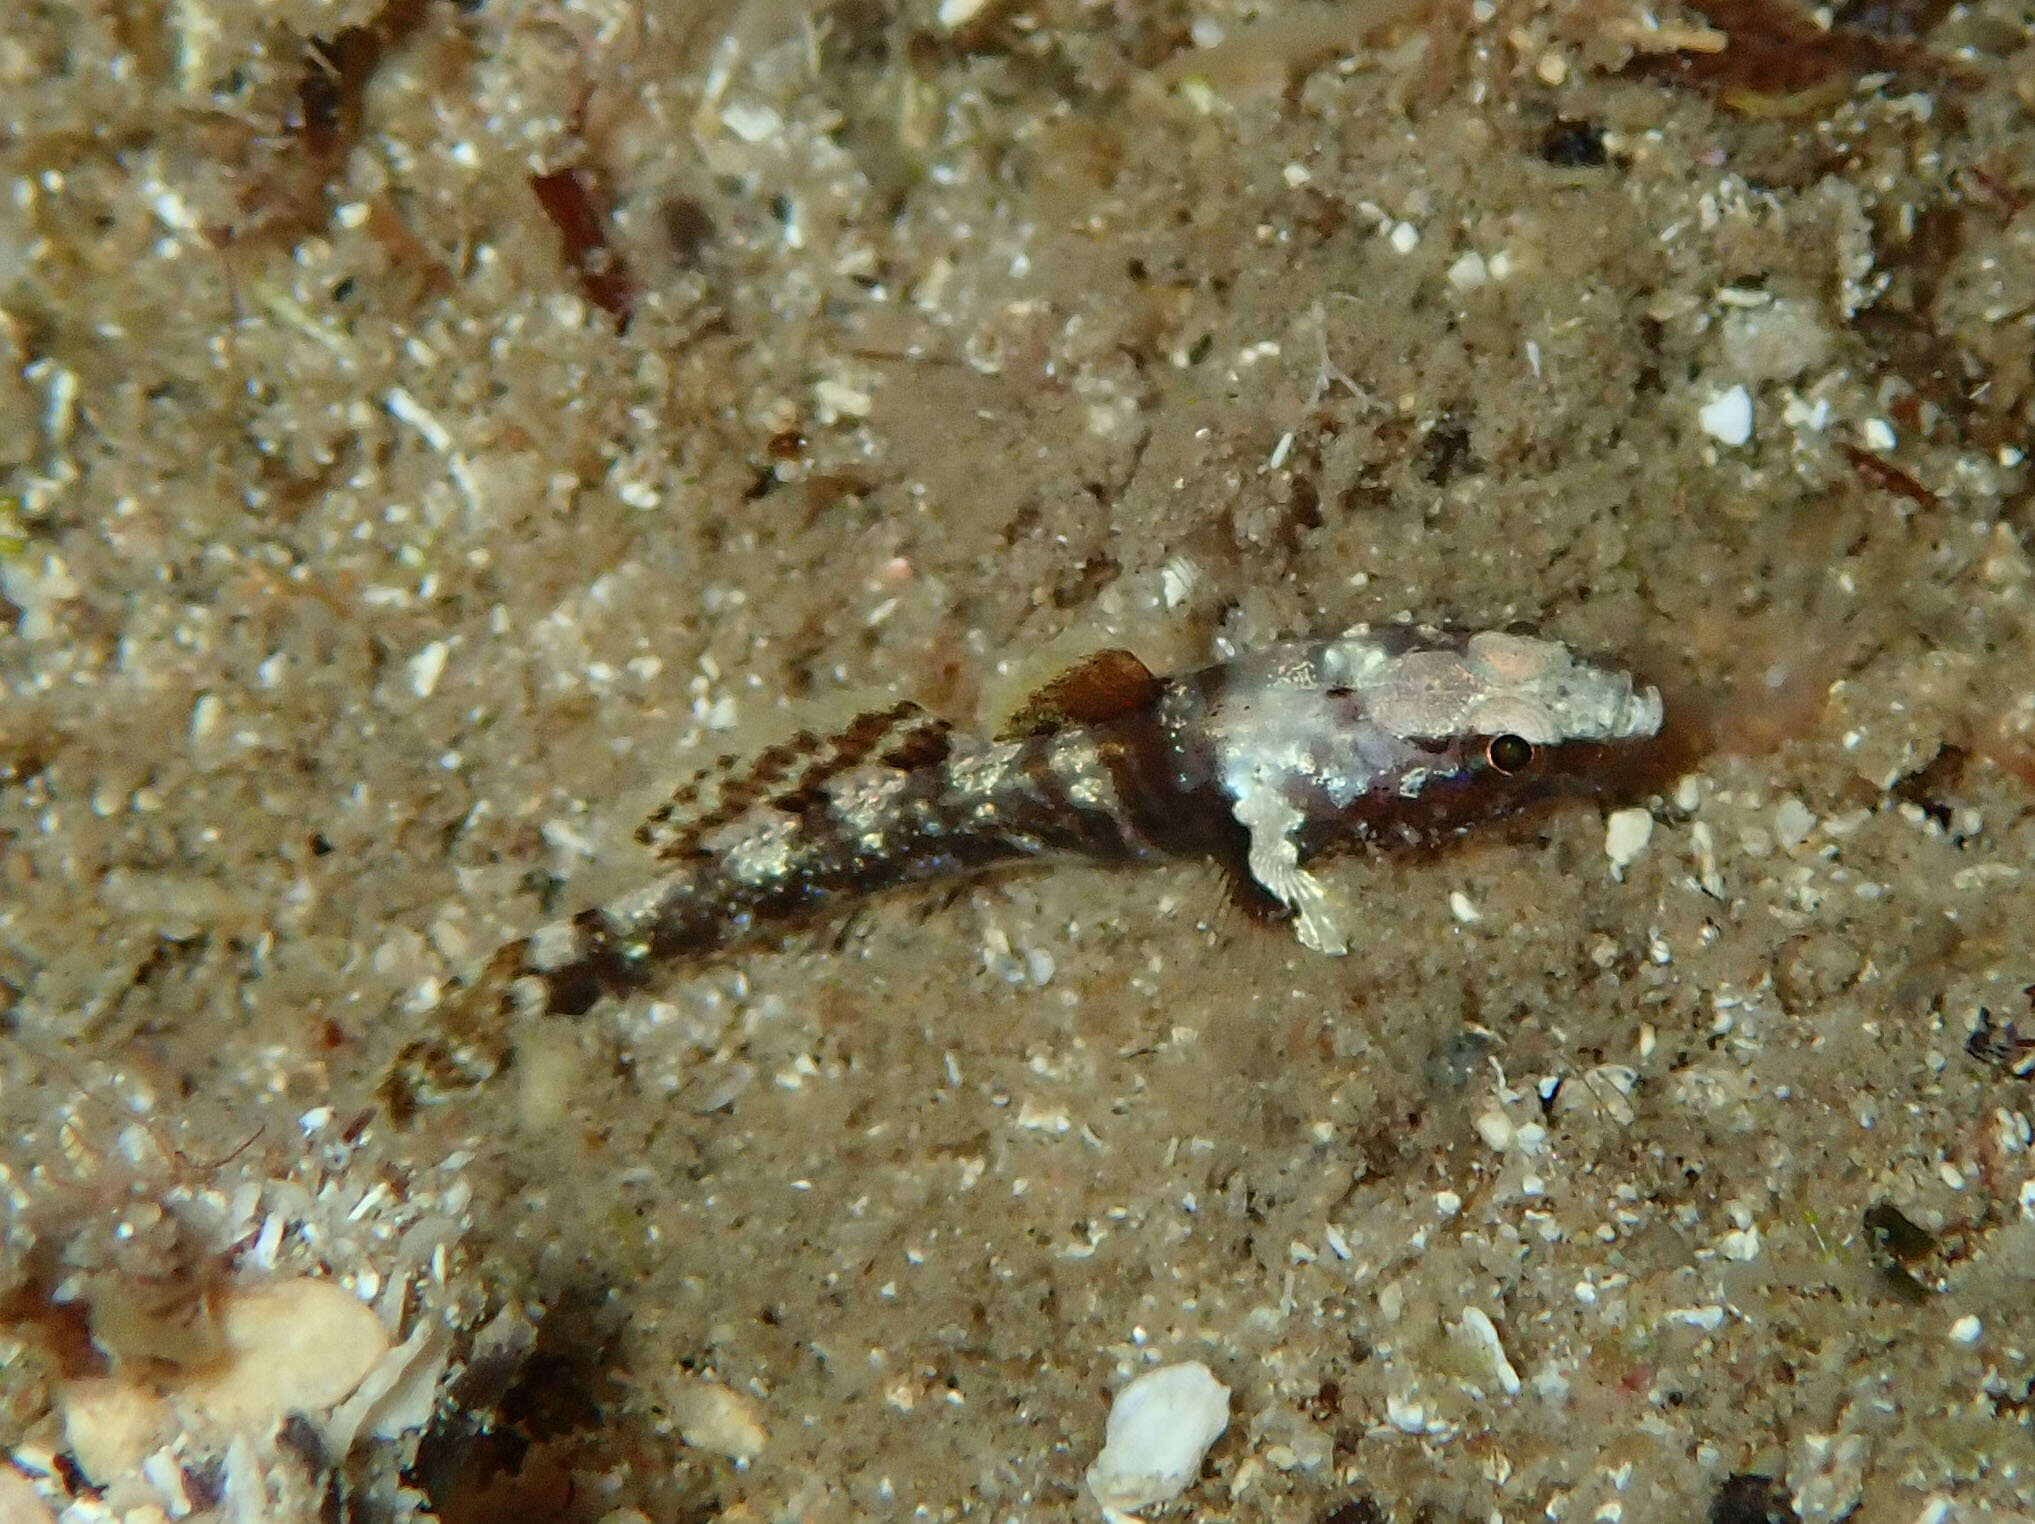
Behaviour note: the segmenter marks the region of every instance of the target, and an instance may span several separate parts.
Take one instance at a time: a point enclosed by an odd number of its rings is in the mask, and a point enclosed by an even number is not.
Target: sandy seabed
[[[1077,1520],[1111,1393],[1151,1364],[1199,1359],[1231,1390],[1231,1422],[1177,1516],[1316,1524],[2017,1519],[2034,1514],[2035,1069],[2035,590],[2027,548],[2035,361],[2035,40],[2025,5],[1853,0],[1818,21],[1754,0],[1659,13],[1611,0],[1446,5],[674,3],[200,0],[95,7],[31,0],[0,15],[0,1434],[9,1520]],[[1212,871],[1053,869],[891,900],[567,1020],[521,1022],[462,1069],[438,997],[504,939],[632,884],[642,811],[703,760],[881,692],[982,724],[1059,656],[1124,645],[1162,670],[1293,633],[1398,617],[1537,626],[1661,682],[1691,761],[1607,847],[1606,806],[1587,800],[1430,857],[1335,862],[1363,935],[1339,961],[1232,911]]]

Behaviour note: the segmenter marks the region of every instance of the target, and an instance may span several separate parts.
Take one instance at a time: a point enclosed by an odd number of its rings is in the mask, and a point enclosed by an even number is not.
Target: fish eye
[[[1517,774],[1529,767],[1534,759],[1535,749],[1531,743],[1518,735],[1508,733],[1492,738],[1488,744],[1486,755],[1490,766],[1496,771],[1505,775]]]

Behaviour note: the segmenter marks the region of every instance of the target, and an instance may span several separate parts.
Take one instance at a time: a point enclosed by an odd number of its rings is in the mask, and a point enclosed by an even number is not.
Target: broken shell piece
[[[1112,1516],[1174,1499],[1196,1478],[1209,1449],[1227,1428],[1229,1392],[1201,1362],[1185,1362],[1145,1372],[1116,1395],[1107,1421],[1105,1446],[1086,1474],[1087,1486],[1106,1512]]]
[[[1506,1353],[1493,1321],[1481,1308],[1472,1305],[1465,1308],[1457,1330],[1459,1339],[1480,1369],[1479,1380],[1487,1380],[1507,1397],[1517,1396],[1521,1389],[1521,1380]]]
[[[328,1454],[336,1459],[347,1456],[363,1429],[377,1438],[391,1439],[425,1426],[435,1409],[438,1387],[448,1362],[450,1335],[444,1323],[434,1317],[422,1320],[403,1343],[387,1351],[327,1419],[324,1434]]]

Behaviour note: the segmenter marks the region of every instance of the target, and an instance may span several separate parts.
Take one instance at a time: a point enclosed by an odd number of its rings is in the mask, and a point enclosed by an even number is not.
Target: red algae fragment
[[[242,199],[253,223],[232,231],[237,239],[260,233],[293,236],[308,233],[323,224],[326,190],[361,134],[365,90],[386,55],[415,35],[430,10],[430,0],[392,0],[367,24],[345,28],[328,39],[308,38],[289,131],[301,154],[276,163],[256,178]]]
[[[542,210],[560,234],[565,260],[577,275],[584,296],[615,319],[619,332],[627,329],[640,289],[627,265],[609,243],[603,213],[596,204],[593,177],[582,169],[570,167],[531,176],[531,187]]]
[[[1908,472],[1866,449],[1846,443],[1840,443],[1837,448],[1863,481],[1874,487],[1906,499],[1922,507],[1931,508],[1938,506],[1935,494]]]
[[[1840,24],[1825,30],[1795,8],[1775,0],[1692,0],[1691,8],[1727,40],[1720,48],[1687,48],[1668,53],[1647,53],[1633,59],[1628,71],[1709,89],[1728,107],[1752,116],[1787,117],[1809,114],[1836,104],[1865,73],[1933,71],[1933,62],[1920,48]]]

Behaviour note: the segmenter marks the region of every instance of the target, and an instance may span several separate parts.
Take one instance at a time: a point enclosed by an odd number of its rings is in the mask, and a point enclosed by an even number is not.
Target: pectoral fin
[[[1293,911],[1298,938],[1305,947],[1336,957],[1348,953],[1348,941],[1333,897],[1322,881],[1301,866],[1297,833],[1305,823],[1304,815],[1269,786],[1243,788],[1232,812],[1249,833],[1248,865],[1251,876],[1267,893]]]

